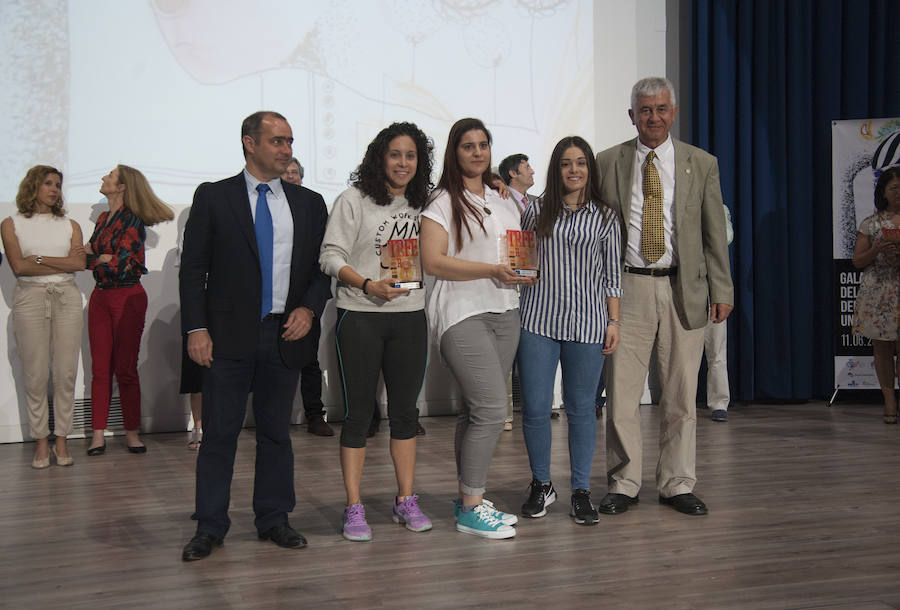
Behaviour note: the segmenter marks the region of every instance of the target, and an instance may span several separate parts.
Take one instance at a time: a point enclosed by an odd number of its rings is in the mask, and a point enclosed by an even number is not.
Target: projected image
[[[35,3],[9,0],[0,7],[2,100],[14,111],[0,118],[7,133],[16,132],[22,120],[47,135],[41,144],[20,141],[4,153],[0,192],[11,193],[23,168],[38,162],[54,162],[65,171],[67,200],[77,203],[97,202],[96,175],[119,160],[141,168],[166,200],[186,205],[198,183],[234,174],[241,166],[239,131],[241,118],[262,107],[287,115],[294,131],[295,153],[308,172],[303,184],[322,193],[329,203],[340,192],[369,140],[385,125],[398,119],[417,122],[442,150],[449,126],[464,115],[482,118],[493,132],[495,165],[506,154],[525,152],[541,167],[554,141],[566,133],[594,134],[592,4],[586,0],[383,0],[379,1],[167,0],[104,2],[85,0]],[[35,25],[53,22],[53,35]]]

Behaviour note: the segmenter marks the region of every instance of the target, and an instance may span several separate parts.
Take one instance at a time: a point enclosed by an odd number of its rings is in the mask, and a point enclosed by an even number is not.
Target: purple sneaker
[[[423,532],[432,529],[432,522],[421,510],[418,505],[418,494],[413,494],[401,502],[397,503],[397,497],[395,497],[392,518],[395,523],[404,524],[408,530],[416,532]]]
[[[372,533],[370,528],[366,521],[365,514],[365,509],[360,502],[346,508],[343,515],[343,537],[348,540],[355,541],[370,541],[372,538]]]

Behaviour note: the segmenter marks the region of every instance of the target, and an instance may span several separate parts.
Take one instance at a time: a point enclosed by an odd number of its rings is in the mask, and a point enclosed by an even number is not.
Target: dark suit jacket
[[[675,231],[677,237],[678,273],[673,284],[675,304],[684,327],[690,329],[703,328],[708,322],[708,303],[722,303],[732,305],[734,301],[717,161],[715,157],[699,148],[673,139],[675,151],[675,184],[674,207]],[[605,201],[615,209],[622,220],[622,256],[624,260],[627,248],[634,162],[637,138],[598,153],[597,160],[601,195]]]
[[[252,356],[257,346],[261,301],[261,272],[254,227],[245,179],[242,174],[214,183],[203,183],[197,188],[185,230],[180,276],[182,332],[203,328],[207,328],[213,340],[213,358],[240,359]],[[281,181],[293,217],[294,235],[289,288],[284,315],[301,306],[309,307],[318,319],[330,295],[330,280],[319,268],[318,259],[327,219],[327,211],[322,197],[311,190]],[[302,339],[290,342],[279,339],[279,351],[287,367],[300,368],[315,356],[318,349],[318,333],[310,332]]]

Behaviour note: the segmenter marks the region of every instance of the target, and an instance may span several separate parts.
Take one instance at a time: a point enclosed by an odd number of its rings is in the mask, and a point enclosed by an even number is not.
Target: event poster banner
[[[874,369],[871,340],[852,333],[853,314],[862,272],[853,266],[852,259],[858,227],[863,220],[874,213],[874,188],[881,171],[891,166],[900,164],[900,118],[832,121],[833,165],[832,169],[833,191],[833,284],[835,291],[834,344],[835,389],[876,389],[880,388]]]

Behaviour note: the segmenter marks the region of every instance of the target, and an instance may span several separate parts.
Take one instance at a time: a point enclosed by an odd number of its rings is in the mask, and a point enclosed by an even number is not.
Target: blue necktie
[[[267,183],[260,183],[256,189],[259,193],[256,206],[255,231],[257,241],[262,279],[262,294],[261,319],[271,312],[273,301],[273,222],[266,195],[270,188]]]

